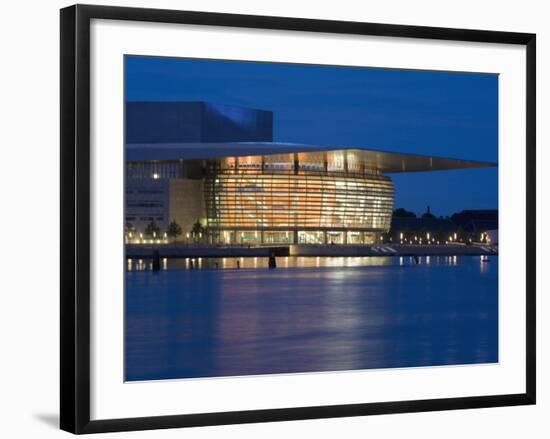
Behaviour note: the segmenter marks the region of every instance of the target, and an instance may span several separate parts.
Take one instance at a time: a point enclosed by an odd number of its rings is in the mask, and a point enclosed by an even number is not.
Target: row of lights
[[[439,239],[438,241],[433,237],[431,237],[430,232],[426,233],[425,240],[423,237],[414,235],[414,237],[409,239],[405,238],[403,233],[401,232],[399,236],[400,242],[401,244],[406,243],[417,243],[422,244],[423,242],[428,244],[431,243],[436,244],[434,243],[440,244]],[[456,232],[451,235],[448,238],[445,242],[445,244],[456,242],[463,242],[463,240],[458,237]],[[488,234],[485,232],[480,234],[480,242],[485,242],[489,243],[491,242]],[[468,237],[468,242],[472,243],[472,239]]]
[[[426,235],[425,240],[421,237],[415,235],[410,241],[410,243],[415,243],[424,244],[422,243],[430,244],[430,243],[439,245],[441,241],[437,240],[428,232]],[[457,234],[455,233],[449,237],[445,244],[447,244],[450,242],[457,241]],[[401,244],[409,242],[407,238],[406,239],[401,231],[399,238]]]
[[[168,241],[167,233],[157,237],[156,231],[153,234],[153,238],[151,239],[144,238],[143,233],[139,233],[136,237],[131,231],[127,235],[127,243],[144,244],[155,244],[167,243]]]
[[[157,237],[157,233],[153,231],[153,238],[144,238],[143,232],[138,235],[134,236],[133,232],[127,232],[127,242],[137,244],[166,244],[169,242],[167,233],[162,234]],[[186,233],[186,237],[188,241],[190,238],[190,233]],[[197,235],[202,239],[202,232]]]
[[[161,236],[157,237],[155,232],[153,232],[153,239],[144,239],[143,233],[138,234],[140,236],[135,238],[133,243],[140,244],[155,244],[168,243],[168,237],[166,232]],[[423,242],[430,244],[440,244],[440,240],[436,241],[428,232],[424,241],[422,237],[415,236],[410,239],[410,243],[416,243],[423,244]],[[457,237],[457,233],[449,236],[448,240],[445,241],[445,244],[461,241]],[[483,232],[480,236],[480,242],[484,242],[491,243],[490,239],[487,233]],[[402,232],[400,234],[400,244],[409,243],[409,239],[405,238]],[[127,235],[127,241],[131,242],[134,237],[133,233],[129,232]],[[190,233],[186,233],[187,240],[190,240]],[[202,233],[198,233],[199,238],[202,238]],[[243,239],[244,235],[241,231],[241,240]],[[383,241],[383,237],[380,235],[380,241]],[[471,243],[473,239],[469,238],[469,242]],[[256,231],[255,235],[256,239],[258,235]]]

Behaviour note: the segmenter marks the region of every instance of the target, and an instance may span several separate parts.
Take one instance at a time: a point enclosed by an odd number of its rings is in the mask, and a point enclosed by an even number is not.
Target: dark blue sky
[[[274,112],[274,141],[341,146],[359,146],[384,150],[498,162],[498,76],[493,74],[456,73],[264,63],[141,57],[128,56],[126,60],[126,100],[133,101],[198,100],[270,110]],[[498,168],[396,174],[392,175],[396,188],[396,206],[422,213],[429,204],[434,215],[446,215],[465,209],[492,209],[498,207]]]

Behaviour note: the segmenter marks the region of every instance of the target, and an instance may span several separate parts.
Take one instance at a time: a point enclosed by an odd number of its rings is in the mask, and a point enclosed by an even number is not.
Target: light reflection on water
[[[457,256],[419,256],[417,261],[411,256],[401,256],[397,257],[381,256],[346,257],[321,257],[310,256],[304,257],[291,256],[276,258],[278,268],[309,268],[332,267],[349,267],[395,265],[439,264],[452,265],[457,265]],[[161,258],[161,270],[233,269],[268,269],[268,257],[239,257],[217,258],[199,258]],[[127,271],[152,271],[152,259],[127,259]]]
[[[189,270],[190,260],[166,260],[164,272],[128,271],[126,275],[126,378],[132,380],[225,376],[456,364],[498,362],[498,258],[432,256],[420,259],[418,264],[410,257],[277,258],[279,268],[274,270],[262,269],[262,258],[242,258],[242,270],[233,269],[233,259],[219,260],[218,270],[205,266],[208,260],[194,261],[200,269]]]

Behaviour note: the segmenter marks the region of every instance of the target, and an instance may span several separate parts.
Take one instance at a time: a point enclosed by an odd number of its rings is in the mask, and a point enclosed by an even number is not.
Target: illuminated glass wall
[[[376,167],[370,166],[358,156],[340,151],[292,153],[257,156],[232,157],[210,160],[179,160],[127,162],[126,171],[127,181],[135,181],[138,187],[150,181],[202,180],[199,197],[204,200],[203,212],[193,215],[206,223],[211,242],[254,244],[260,243],[267,244],[372,244],[376,242],[377,235],[389,231],[393,206],[394,190],[391,179],[381,175]],[[189,209],[189,203],[181,201],[190,195],[180,195],[177,208],[183,212]]]
[[[287,234],[282,237],[273,235],[272,231],[301,231],[296,236],[298,242],[310,243],[335,242],[363,242],[363,236],[352,231],[383,233],[389,231],[393,206],[394,189],[390,178],[363,169],[347,169],[348,164],[337,157],[309,154],[304,157],[288,154],[281,155],[228,158],[208,167],[204,186],[208,226],[211,230],[228,231],[241,231],[224,239],[239,242],[256,241],[257,231],[264,231],[263,242],[291,240]],[[345,237],[341,235],[326,236],[327,231],[346,231]]]

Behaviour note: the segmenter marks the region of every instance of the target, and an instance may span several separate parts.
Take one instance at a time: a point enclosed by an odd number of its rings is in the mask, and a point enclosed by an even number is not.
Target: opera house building
[[[495,166],[490,163],[380,151],[354,146],[329,146],[273,142],[273,114],[267,111],[217,105],[200,102],[127,102],[126,143],[126,221],[137,231],[135,240],[152,220],[164,231],[172,220],[181,226],[184,238],[198,220],[205,229],[204,242],[226,245],[233,244],[265,245],[284,244],[374,244],[381,233],[389,232],[394,204],[394,188],[390,175],[395,173],[431,171]]]

